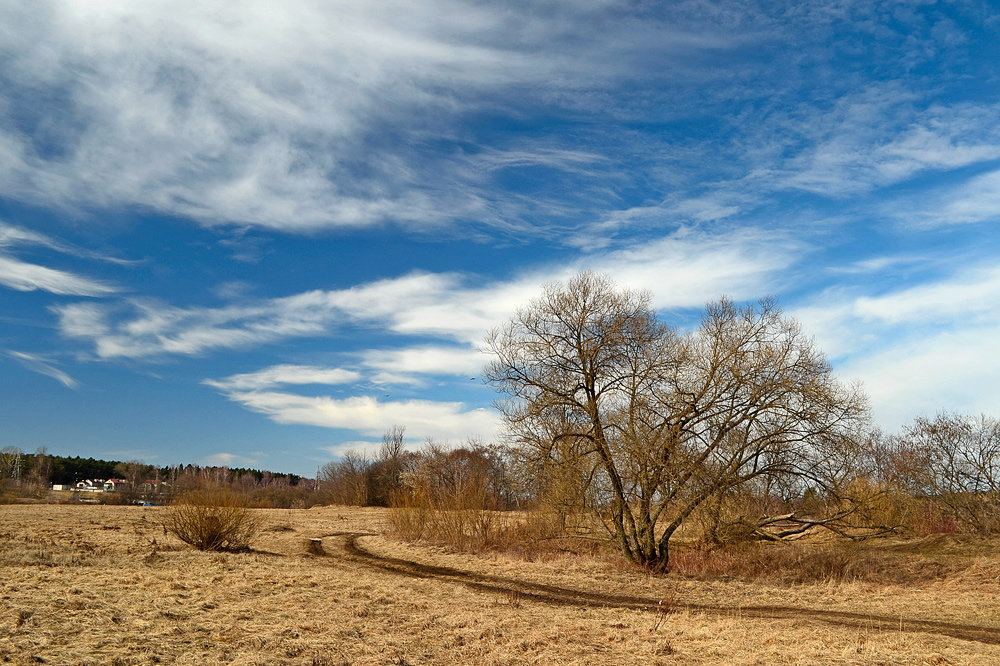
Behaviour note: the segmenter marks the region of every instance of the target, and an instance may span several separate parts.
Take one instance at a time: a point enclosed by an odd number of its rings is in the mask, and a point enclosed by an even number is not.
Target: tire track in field
[[[596,593],[433,565],[372,553],[357,542],[360,537],[373,534],[360,532],[339,532],[324,535],[322,539],[337,538],[337,551],[330,554],[383,571],[412,578],[431,579],[454,583],[481,592],[518,595],[524,599],[551,605],[602,608],[614,607],[655,612],[680,609],[718,615],[755,619],[799,619],[858,629],[873,629],[936,634],[985,644],[1000,645],[1000,628],[937,621],[873,615],[852,612],[773,605],[735,607],[686,603],[675,603],[665,610],[659,599],[622,595]]]

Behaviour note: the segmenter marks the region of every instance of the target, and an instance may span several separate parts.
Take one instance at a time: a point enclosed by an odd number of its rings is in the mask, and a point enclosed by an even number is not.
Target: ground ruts
[[[672,602],[667,609],[659,599],[589,592],[426,564],[398,558],[378,555],[364,549],[358,542],[359,537],[372,535],[358,532],[341,532],[324,535],[323,539],[336,539],[338,547],[328,554],[348,559],[373,568],[403,576],[452,582],[478,591],[503,594],[516,594],[525,599],[553,605],[602,608],[613,607],[658,612],[666,610],[687,610],[712,614],[757,619],[798,619],[860,629],[876,629],[937,634],[980,643],[1000,645],[1000,628],[995,628],[930,620],[911,619],[849,612],[780,606],[748,606],[734,607]]]

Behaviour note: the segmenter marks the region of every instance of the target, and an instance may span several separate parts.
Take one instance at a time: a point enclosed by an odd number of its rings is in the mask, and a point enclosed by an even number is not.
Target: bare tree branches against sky
[[[346,442],[365,442],[389,423],[406,423],[410,437],[493,436],[492,395],[478,380],[483,333],[538,293],[541,284],[592,268],[626,286],[649,290],[662,318],[690,327],[704,303],[724,295],[747,301],[771,294],[815,336],[845,380],[861,379],[871,394],[876,419],[891,429],[921,412],[995,410],[1000,363],[989,348],[1000,332],[996,303],[1000,205],[1000,50],[994,37],[1000,17],[987,2],[676,2],[418,2],[101,3],[43,0],[34,3],[0,2],[0,305],[0,410],[9,444],[91,455],[134,449],[156,463],[228,454],[306,473]]]

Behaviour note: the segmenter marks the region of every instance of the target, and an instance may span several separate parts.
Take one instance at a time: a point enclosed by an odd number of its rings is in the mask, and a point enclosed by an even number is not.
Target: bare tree
[[[22,458],[23,454],[20,448],[12,446],[7,446],[0,450],[0,479],[9,478],[19,482],[21,475]]]
[[[856,389],[844,389],[834,380],[825,358],[771,300],[740,309],[726,299],[708,306],[698,331],[681,336],[658,320],[646,294],[617,289],[608,277],[583,272],[564,285],[549,284],[540,297],[487,337],[487,347],[496,357],[486,368],[487,377],[507,398],[498,402],[514,442],[533,453],[539,464],[571,459],[589,463],[587,503],[628,560],[661,571],[669,566],[669,540],[697,507],[710,498],[765,475],[801,473],[810,469],[810,454],[821,439],[834,440],[849,433],[865,417],[865,401]]]
[[[371,491],[368,503],[380,506],[388,506],[394,493],[401,487],[400,477],[403,471],[404,463],[404,448],[405,426],[396,424],[392,426],[384,432],[378,455],[372,466]]]
[[[955,519],[977,531],[988,532],[1000,529],[1000,421],[985,415],[977,417],[943,413],[933,419],[917,418],[911,426],[905,428],[897,444],[898,466],[907,477],[908,485],[921,494],[931,497],[945,506]]]
[[[372,461],[359,451],[351,450],[344,454],[342,460],[328,463],[321,467],[318,473],[318,480],[320,487],[320,492],[326,501],[341,504],[360,506],[365,506],[369,504]]]
[[[387,429],[383,434],[379,452],[379,460],[394,460],[400,458],[404,450],[405,426],[396,424]]]

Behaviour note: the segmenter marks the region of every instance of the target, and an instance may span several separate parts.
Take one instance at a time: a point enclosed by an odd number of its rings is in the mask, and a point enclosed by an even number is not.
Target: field
[[[267,526],[250,553],[195,552],[162,530],[163,507],[9,505],[0,507],[0,662],[18,664],[429,664],[861,664],[1000,664],[1000,555],[991,543],[952,540],[898,547],[902,560],[932,573],[906,583],[830,580],[789,584],[764,580],[702,580],[677,575],[649,576],[612,558],[554,553],[530,561],[506,555],[473,555],[430,546],[396,542],[384,534],[384,510],[337,507],[263,511]],[[310,552],[311,539],[321,539],[322,553]]]

